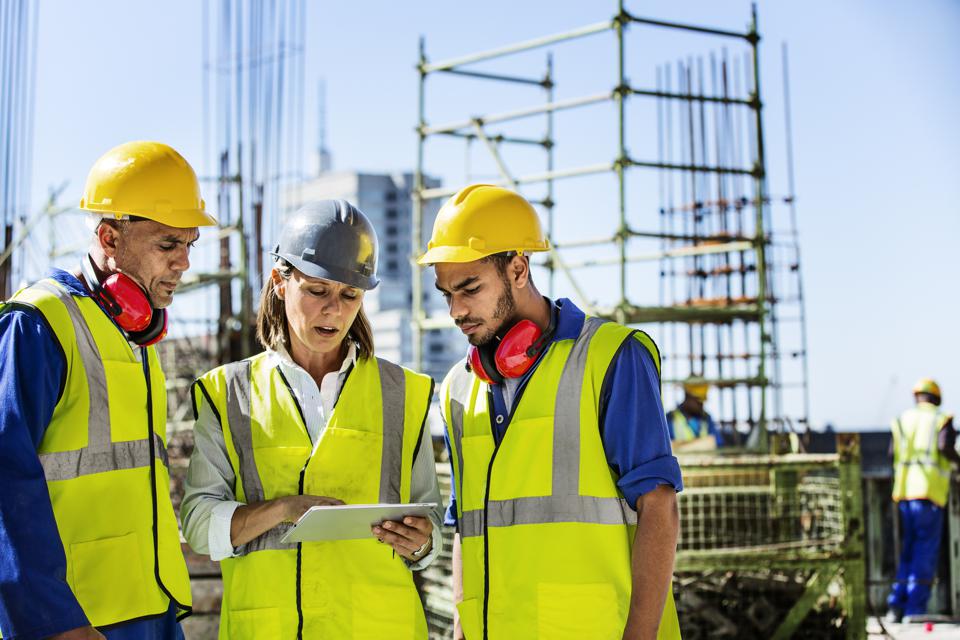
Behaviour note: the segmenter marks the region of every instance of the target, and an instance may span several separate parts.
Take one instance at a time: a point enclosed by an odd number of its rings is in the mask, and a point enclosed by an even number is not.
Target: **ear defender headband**
[[[93,296],[127,335],[130,340],[139,346],[150,346],[162,340],[167,332],[168,320],[166,310],[153,308],[145,291],[137,282],[125,274],[121,273],[112,274],[101,283],[98,278],[88,255],[81,262],[83,273],[89,284]]]
[[[467,368],[483,381],[489,384],[502,384],[505,379],[519,378],[529,371],[555,333],[555,309],[551,307],[551,317],[550,324],[545,332],[541,331],[538,325],[530,320],[526,319],[516,322],[498,342],[491,341],[486,344],[477,346],[471,345],[467,356]]]

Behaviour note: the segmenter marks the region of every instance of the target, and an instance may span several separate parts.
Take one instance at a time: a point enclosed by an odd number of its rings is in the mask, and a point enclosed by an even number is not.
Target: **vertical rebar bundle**
[[[223,228],[233,233],[221,233],[218,277],[220,310],[217,332],[220,337],[219,356],[222,362],[245,357],[252,350],[253,294],[263,285],[265,241],[276,236],[280,212],[280,195],[286,185],[302,179],[305,16],[306,0],[205,0],[203,8],[204,103],[205,159],[214,169],[217,191],[216,210]],[[234,278],[239,282],[239,305],[234,302]]]
[[[13,253],[15,228],[23,229],[28,223],[30,206],[37,51],[38,5],[28,0],[3,0],[0,4],[0,213],[3,225],[0,234],[3,249],[0,261],[0,294],[5,300],[13,293],[23,269],[23,251]]]

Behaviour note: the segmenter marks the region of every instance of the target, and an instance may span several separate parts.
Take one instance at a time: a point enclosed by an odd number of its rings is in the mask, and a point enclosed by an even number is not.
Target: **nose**
[[[340,295],[335,294],[328,297],[326,302],[323,306],[322,311],[325,315],[338,316],[341,314],[342,301]]]
[[[452,295],[449,301],[449,314],[453,320],[457,321],[468,316],[469,314],[469,309],[457,295]]]
[[[182,273],[188,270],[190,266],[189,254],[190,250],[189,246],[185,246],[179,251],[175,252],[173,260],[170,266],[174,270],[180,273]]]

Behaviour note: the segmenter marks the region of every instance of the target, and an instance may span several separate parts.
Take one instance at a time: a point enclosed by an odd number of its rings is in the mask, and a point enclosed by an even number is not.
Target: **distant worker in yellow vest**
[[[167,330],[167,311],[198,236],[198,227],[217,224],[205,209],[195,171],[175,149],[157,142],[130,142],[109,150],[91,168],[80,204],[94,229],[90,250],[73,273],[54,269],[48,277],[17,292],[0,310],[0,598],[0,632],[4,638],[78,640],[183,639],[178,618],[190,612],[191,592],[175,516],[170,499],[166,449],[166,386],[154,345]]]
[[[427,624],[411,571],[425,568],[441,549],[439,506],[429,518],[411,517],[374,527],[365,539],[284,543],[280,539],[311,506],[324,505],[425,502],[440,504],[430,433],[424,430],[434,381],[375,356],[372,329],[363,309],[364,293],[377,286],[378,239],[366,215],[344,200],[325,200],[305,205],[284,223],[279,242],[271,255],[277,259],[261,294],[256,330],[265,352],[206,372],[195,384],[195,448],[190,462],[182,511],[185,538],[196,551],[221,561],[224,588],[219,633],[223,640],[398,638],[427,640]]]
[[[951,470],[954,465],[960,466],[960,456],[955,449],[956,439],[952,416],[939,409],[942,397],[939,385],[931,379],[921,379],[913,388],[916,406],[906,411],[892,423],[894,474],[892,498],[897,504],[901,526],[901,550],[896,580],[888,600],[887,620],[909,622],[912,617],[924,615],[936,571],[943,523],[943,513],[947,502]]]
[[[427,250],[418,262],[435,266],[436,286],[448,303],[450,315],[470,343],[468,357],[449,371],[440,392],[454,481],[447,522],[455,525],[454,578],[460,632],[469,640],[584,640],[678,638],[680,632],[670,586],[679,528],[676,492],[682,488],[679,465],[672,454],[660,397],[658,350],[646,333],[586,315],[568,299],[548,300],[534,287],[528,254],[549,249],[534,208],[517,193],[490,185],[472,185],[455,194],[439,212]]]
[[[671,439],[675,450],[687,448],[692,450],[713,449],[724,445],[724,440],[712,417],[705,409],[705,404],[708,398],[709,385],[694,379],[689,379],[683,383],[684,399],[676,408],[668,413],[666,417]]]

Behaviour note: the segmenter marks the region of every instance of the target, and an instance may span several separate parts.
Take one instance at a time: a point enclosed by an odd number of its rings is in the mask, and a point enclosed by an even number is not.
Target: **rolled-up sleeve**
[[[679,463],[672,453],[669,432],[661,401],[659,375],[652,357],[643,345],[635,339],[629,339],[621,348],[605,381],[601,394],[600,415],[603,444],[608,463],[618,476],[617,485],[632,509],[636,507],[637,498],[661,485],[671,486],[677,491],[682,491],[682,479]]]

